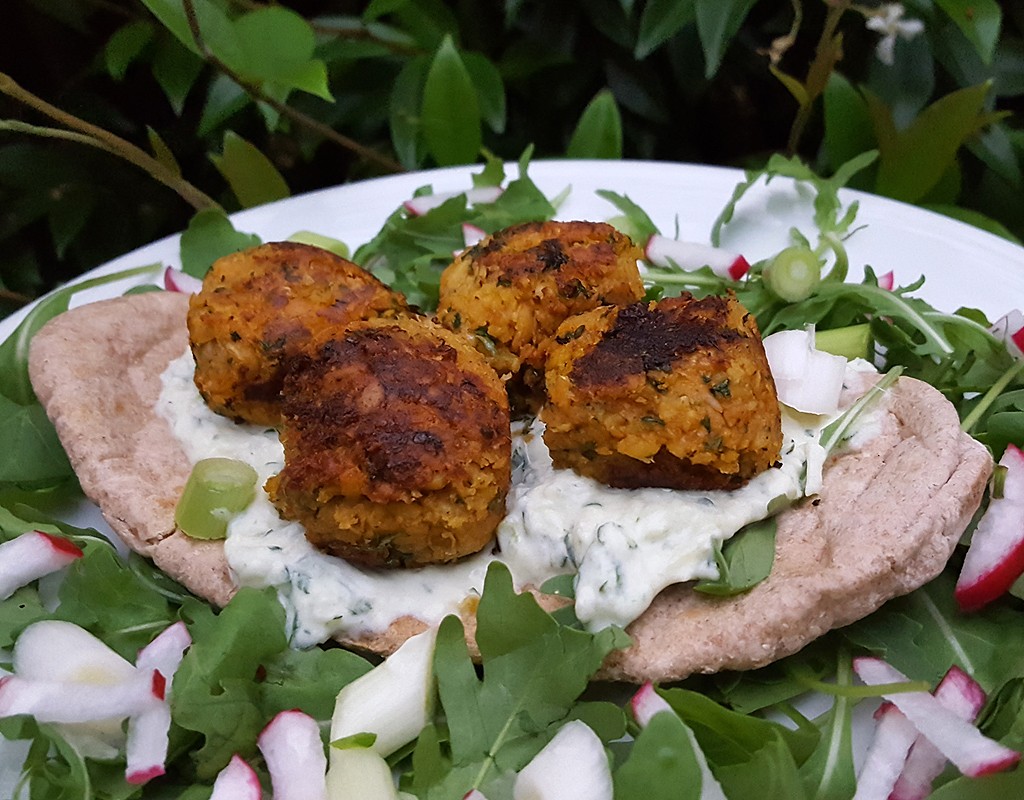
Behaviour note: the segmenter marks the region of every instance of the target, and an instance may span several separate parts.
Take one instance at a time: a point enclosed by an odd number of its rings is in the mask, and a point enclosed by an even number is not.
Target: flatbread
[[[770,577],[745,595],[729,598],[708,597],[680,584],[661,592],[647,611],[627,628],[634,645],[609,657],[599,677],[631,681],[680,679],[691,674],[758,667],[795,652],[827,631],[862,618],[893,597],[912,591],[940,573],[981,500],[993,464],[986,449],[960,429],[956,412],[940,393],[925,383],[903,377],[890,392],[889,409],[878,434],[863,447],[829,463],[820,497],[779,515],[776,560]],[[32,340],[29,371],[36,393],[54,423],[83,488],[128,547],[144,555],[193,592],[220,606],[236,591],[220,542],[194,541],[175,529],[173,512],[191,467],[164,419],[153,411],[165,366],[187,348],[187,295],[160,292],[130,296],[81,306],[52,320]],[[341,641],[348,646],[387,655],[426,623],[406,616],[378,634]],[[541,595],[548,608],[560,601]],[[473,620],[467,618],[467,635],[472,638]]]

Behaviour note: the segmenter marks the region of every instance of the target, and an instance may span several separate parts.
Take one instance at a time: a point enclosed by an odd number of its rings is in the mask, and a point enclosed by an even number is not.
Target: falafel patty
[[[604,305],[623,305],[640,300],[645,294],[637,263],[643,252],[629,238],[607,223],[579,221],[565,222],[551,221],[520,224],[500,231],[459,255],[441,276],[437,319],[448,329],[476,335],[479,346],[499,374],[512,377],[510,384],[514,389],[521,383],[527,394],[543,394],[543,367],[547,342],[565,318]]]
[[[483,549],[503,515],[510,478],[511,437],[507,396],[501,380],[468,340],[424,318],[405,318],[392,321],[380,319],[358,322],[321,345],[315,356],[298,360],[283,384],[284,422],[281,432],[286,467],[265,484],[271,499],[283,517],[303,522],[308,540],[323,551],[369,566],[414,566],[451,561]]]
[[[545,368],[549,402],[540,413],[545,425],[544,438],[556,467],[571,469],[617,488],[651,486],[678,489],[733,489],[777,462],[782,442],[781,423],[776,391],[755,321],[733,295],[699,298],[686,294],[654,303],[637,303],[623,308],[603,307],[566,320],[556,334]]]
[[[216,412],[239,421],[274,427],[280,423],[280,392],[287,359],[304,351],[313,337],[324,331],[339,330],[351,321],[381,316],[393,318],[408,311],[404,298],[357,265],[326,250],[306,244],[277,241],[218,258],[204,278],[202,290],[190,299],[187,321],[191,348],[196,362],[195,383],[207,404]]]

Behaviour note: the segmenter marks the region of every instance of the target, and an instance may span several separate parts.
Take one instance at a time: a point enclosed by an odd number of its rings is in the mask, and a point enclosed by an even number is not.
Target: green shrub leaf
[[[644,5],[640,20],[634,54],[637,59],[644,59],[696,18],[696,0],[651,0]]]
[[[705,77],[710,78],[716,74],[728,45],[739,30],[754,4],[757,0],[696,0],[696,22],[705,58]]]
[[[995,0],[936,0],[936,4],[953,20],[971,43],[985,64],[991,64],[1001,29],[1002,15],[999,3]]]
[[[284,179],[270,160],[252,144],[231,131],[227,131],[224,136],[222,155],[211,154],[209,158],[228,183],[242,206],[248,208],[288,197],[290,192]]]
[[[598,158],[617,159],[622,157],[623,141],[622,120],[614,97],[610,91],[606,89],[599,92],[586,107],[574,131],[567,149],[567,155],[571,158]]]
[[[152,40],[154,35],[154,26],[147,21],[138,20],[129,23],[120,28],[110,37],[104,49],[104,59],[108,74],[116,80],[123,80],[129,66],[133,63]]]
[[[424,86],[422,112],[423,133],[429,151],[440,166],[474,162],[480,150],[482,139],[480,107],[475,86],[451,38],[447,35],[433,57]]]

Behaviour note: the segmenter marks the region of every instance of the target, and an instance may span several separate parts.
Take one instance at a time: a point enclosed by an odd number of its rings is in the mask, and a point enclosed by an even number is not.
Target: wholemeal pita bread
[[[746,594],[730,598],[705,597],[682,585],[667,588],[627,630],[634,640],[631,648],[611,655],[600,674],[603,678],[633,681],[679,679],[691,674],[759,667],[796,651],[825,632],[864,617],[891,598],[913,590],[940,573],[980,501],[993,464],[987,450],[960,430],[956,411],[934,388],[913,379],[901,379],[892,390],[879,434],[861,449],[836,459],[827,467],[821,496],[779,515],[775,564],[770,577]],[[33,339],[29,370],[35,391],[54,423],[83,488],[124,542],[198,595],[222,606],[236,590],[220,542],[192,540],[175,529],[173,512],[191,467],[165,421],[152,410],[161,390],[160,373],[187,348],[187,296],[162,291],[103,301],[68,311],[45,326]],[[426,624],[406,616],[382,632],[342,643],[386,655]],[[542,595],[548,607],[561,601]],[[466,619],[468,635],[472,638],[473,620]]]

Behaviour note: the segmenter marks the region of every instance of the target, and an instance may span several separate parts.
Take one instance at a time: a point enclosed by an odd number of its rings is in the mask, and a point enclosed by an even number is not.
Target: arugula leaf
[[[951,664],[957,664],[967,671],[989,692],[1000,686],[1009,678],[1024,674],[1024,632],[1019,623],[1020,613],[1003,604],[993,604],[981,611],[968,615],[962,614],[956,606],[953,593],[956,578],[948,570],[933,581],[909,595],[892,600],[876,613],[842,630],[842,635],[853,644],[879,654],[906,675],[935,684]]]
[[[497,562],[489,567],[477,615],[477,640],[481,654],[483,678],[479,678],[466,646],[462,624],[456,616],[443,621],[439,630],[434,661],[440,700],[450,732],[451,771],[429,788],[429,796],[456,796],[476,787],[487,793],[487,786],[525,765],[553,735],[552,726],[564,720],[607,654],[627,641],[622,631],[612,628],[593,634],[560,625],[528,594],[516,595],[507,567]]]
[[[697,800],[701,797],[702,779],[701,770],[686,727],[676,714],[660,713],[655,715],[637,737],[627,760],[614,773],[614,795],[617,800]]]
[[[412,216],[400,208],[390,215],[376,236],[355,251],[353,260],[405,295],[410,303],[428,311],[436,307],[441,271],[452,261],[453,253],[465,247],[462,224],[470,224],[490,233],[517,223],[550,219],[555,213],[554,207],[528,176],[528,166],[532,151],[528,148],[520,160],[518,178],[510,183],[494,202],[468,207],[464,193],[453,197],[422,215]],[[473,178],[474,186],[491,185],[504,174],[494,160],[490,160],[481,173]]]
[[[609,190],[597,190],[596,194],[614,205],[624,215],[611,221],[616,228],[628,236],[635,242],[643,246],[651,236],[659,234],[659,230],[644,210],[626,195],[622,195]]]
[[[769,576],[774,559],[777,523],[773,516],[747,525],[723,543],[715,542],[715,555],[719,570],[719,579],[706,579],[698,581],[693,588],[702,593],[720,596],[732,596],[749,590]]]

